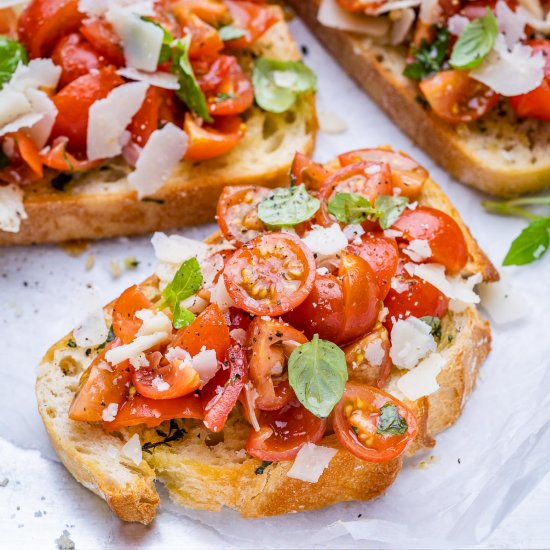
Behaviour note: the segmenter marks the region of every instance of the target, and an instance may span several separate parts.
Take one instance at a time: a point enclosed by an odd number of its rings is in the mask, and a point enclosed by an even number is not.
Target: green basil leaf
[[[283,113],[291,108],[300,94],[310,91],[316,91],[316,75],[302,61],[288,61],[274,60],[261,57],[255,61],[252,78],[254,87],[256,103],[266,111],[276,113]]]
[[[218,28],[218,33],[220,37],[224,42],[240,38],[246,35],[247,31],[240,27],[232,25],[226,25]]]
[[[17,41],[4,36],[0,36],[0,90],[4,83],[10,80],[19,63],[27,64],[28,60],[27,53],[23,45]]]
[[[408,426],[405,418],[400,415],[396,406],[392,404],[388,403],[381,407],[377,425],[377,433],[383,435],[401,435],[407,432]]]
[[[180,302],[177,302],[174,308],[173,313],[173,325],[175,329],[179,329],[187,326],[191,324],[195,319],[195,315],[189,310],[181,306]]]
[[[420,80],[431,74],[440,70],[447,55],[449,42],[449,31],[443,27],[435,27],[435,37],[433,41],[429,43],[426,39],[422,39],[419,49],[413,45],[412,50],[414,61],[408,64],[403,71],[403,75],[414,80]]]
[[[295,348],[288,361],[288,370],[289,382],[297,397],[304,407],[317,416],[323,418],[327,417],[343,395],[345,384],[348,378],[347,366],[344,352],[336,345],[315,335],[311,341]]]
[[[471,69],[479,66],[491,51],[494,46],[498,32],[498,22],[491,9],[487,7],[485,15],[474,20],[467,25],[459,37],[453,48],[449,62],[451,66],[457,69]]]
[[[365,221],[376,212],[368,199],[358,194],[338,192],[328,201],[328,211],[340,222],[345,224],[360,223]]]
[[[320,207],[320,201],[306,192],[305,184],[301,185],[294,187],[276,189],[272,194],[260,202],[258,206],[258,213],[259,219],[268,225],[281,227],[286,226],[293,226],[308,220],[313,217]]]
[[[540,218],[532,221],[529,224],[512,243],[510,248],[503,261],[503,265],[523,265],[528,264],[538,259],[545,253],[549,246],[550,240],[548,229],[550,226],[550,218]]]
[[[162,25],[158,22],[146,16],[141,16],[141,20],[151,23],[160,28],[163,32],[163,40],[159,56],[158,63],[162,63],[171,59],[171,45],[174,40],[174,36]]]
[[[184,38],[180,39],[174,44],[172,52],[173,70],[178,75],[180,87],[176,92],[179,98],[193,111],[201,118],[207,122],[213,121],[208,111],[206,99],[196,79],[190,62],[188,53],[192,36],[187,34]]]
[[[424,316],[419,319],[431,327],[431,335],[433,335],[435,339],[440,339],[441,335],[441,319],[436,316]]]
[[[379,224],[382,229],[386,229],[392,226],[403,212],[409,202],[406,197],[384,195],[380,195],[375,200],[374,206],[377,212],[376,216],[378,219]]]

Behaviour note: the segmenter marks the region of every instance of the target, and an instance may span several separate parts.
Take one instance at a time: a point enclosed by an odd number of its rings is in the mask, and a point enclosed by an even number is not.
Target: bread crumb
[[[85,267],[86,272],[87,271],[89,271],[94,267],[95,263],[95,255],[93,254],[89,254],[86,260]]]
[[[118,261],[113,260],[109,262],[109,269],[111,273],[111,274],[115,279],[120,277],[122,273],[122,270]]]
[[[340,116],[333,112],[325,111],[319,111],[318,114],[319,127],[321,132],[327,134],[336,134],[345,132],[347,130],[347,126],[344,120]]]
[[[4,479],[0,481],[0,487],[6,487],[8,485],[9,481],[9,479],[8,478],[4,478]]]
[[[59,243],[60,247],[71,256],[77,257],[83,254],[87,250],[89,246],[89,242],[84,240],[76,240],[74,241],[70,241]]]
[[[124,264],[125,268],[129,270],[138,268],[139,262],[134,256],[129,256],[124,259]]]
[[[59,550],[75,550],[76,546],[74,542],[70,537],[70,533],[64,529],[62,534],[59,538],[54,541],[58,549]]]

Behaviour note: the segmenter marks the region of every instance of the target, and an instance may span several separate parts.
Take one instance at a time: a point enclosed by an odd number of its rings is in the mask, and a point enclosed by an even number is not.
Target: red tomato
[[[229,414],[233,409],[245,384],[248,380],[248,368],[245,354],[240,344],[234,344],[228,349],[223,368],[220,368],[213,379],[207,383],[200,393],[204,407],[204,424],[210,431],[217,432],[222,430]]]
[[[338,157],[343,167],[360,161],[367,162],[382,162],[386,163],[390,166],[393,186],[401,189],[401,194],[406,197],[413,198],[417,195],[424,183],[428,178],[428,172],[419,164],[406,154],[401,152],[395,152],[390,149],[377,149],[360,149],[343,154]]]
[[[244,134],[246,126],[238,116],[219,117],[212,125],[199,124],[190,112],[185,114],[184,130],[188,136],[189,140],[189,145],[185,156],[185,160],[198,161],[211,159],[229,153],[238,143]]]
[[[247,313],[239,309],[234,307],[229,307],[229,325],[230,331],[234,329],[241,329],[247,331],[252,321],[252,317]]]
[[[296,346],[308,342],[307,338],[302,333],[291,326],[274,320],[265,320],[257,316],[251,323],[248,333],[246,346],[249,351],[249,370],[250,378],[258,395],[255,403],[256,407],[262,410],[274,410],[279,409],[285,405],[295,396],[288,383],[288,375],[285,367],[289,357]]]
[[[69,410],[69,418],[73,420],[92,422],[99,422],[103,420],[103,412],[110,404],[114,403],[120,408],[127,398],[131,379],[132,368],[127,360],[115,366],[110,366],[105,360],[105,353],[110,349],[117,347],[123,343],[119,338],[106,345],[104,349],[92,362],[81,377],[78,389]]]
[[[37,147],[30,137],[24,131],[19,131],[8,135],[14,139],[20,155],[22,159],[30,168],[38,178],[43,178],[43,162],[39,151]]]
[[[228,241],[240,243],[244,243],[256,237],[261,233],[267,230],[266,226],[258,217],[257,207],[260,202],[272,194],[272,190],[264,187],[254,186],[226,186],[222,192],[217,204],[217,220],[223,235]]]
[[[338,3],[344,10],[349,11],[356,13],[361,13],[377,15],[377,9],[385,3],[382,1],[356,0],[337,0]]]
[[[62,88],[80,76],[87,74],[92,70],[102,68],[105,64],[104,59],[80,33],[71,33],[60,40],[57,44],[51,56],[53,62],[61,67],[62,71],[59,83],[59,88]]]
[[[234,25],[245,30],[247,34],[240,38],[226,42],[226,47],[239,49],[246,48],[250,46],[273,25],[280,20],[277,13],[271,6],[262,5],[247,1],[225,0],[225,3],[229,10]]]
[[[19,19],[19,26],[18,31],[21,42],[26,46],[31,58],[46,57],[50,54],[56,43],[65,35],[77,30],[84,16],[78,10],[78,0],[32,0],[26,7]]]
[[[177,19],[185,16],[188,13],[194,13],[204,21],[215,27],[219,27],[231,20],[227,6],[218,0],[177,0],[171,8]]]
[[[208,350],[212,349],[216,351],[217,360],[222,361],[230,344],[229,330],[222,312],[216,304],[211,304],[188,326],[178,330],[169,347],[179,347],[185,350],[192,356],[198,354],[203,346]]]
[[[68,139],[66,138],[58,138],[49,150],[41,155],[41,158],[44,165],[55,170],[73,173],[86,171],[100,165],[102,161],[98,160],[94,161],[80,160],[66,151]]]
[[[258,315],[278,316],[296,307],[305,300],[313,287],[316,271],[314,256],[298,237],[288,233],[265,233],[240,247],[225,264],[223,275],[228,292],[236,305],[245,311]]]
[[[467,71],[455,70],[446,70],[435,73],[421,81],[419,85],[420,89],[436,115],[452,124],[469,122],[479,119],[492,109],[497,103],[500,96],[486,85],[471,78]]]
[[[0,170],[0,181],[10,184],[15,182],[16,184],[25,185],[42,179],[41,171],[42,169],[39,151],[35,145],[26,134],[20,139],[17,138],[24,133],[20,131],[9,135],[3,136],[0,140],[0,144],[9,159],[9,164],[4,168]]]
[[[386,237],[382,232],[369,232],[362,235],[360,244],[350,244],[347,248],[348,251],[364,259],[370,266],[374,272],[379,289],[379,296],[381,300],[384,300],[390,288],[392,276],[396,275],[399,258],[399,250],[396,240],[390,237]]]
[[[116,301],[113,307],[112,318],[112,325],[115,336],[121,339],[124,344],[131,343],[134,339],[136,334],[142,325],[142,321],[135,317],[135,313],[143,309],[150,309],[152,304],[143,293],[138,286],[134,285],[124,291]]]
[[[11,38],[17,38],[18,18],[13,8],[0,8],[0,35],[7,36]]]
[[[114,72],[112,68],[107,67],[99,70],[97,73],[81,76],[60,91],[52,98],[58,112],[51,136],[54,139],[61,136],[69,138],[68,146],[69,151],[86,152],[88,116],[89,110],[94,102],[107,96],[110,91],[124,82],[122,78]]]
[[[533,48],[533,55],[540,51],[545,58],[545,64],[544,71],[545,77],[542,82],[536,89],[524,94],[510,98],[510,104],[519,117],[530,117],[546,121],[550,121],[550,40],[538,39],[540,40],[531,40],[526,43]]]
[[[108,431],[112,431],[127,427],[143,424],[147,427],[155,427],[168,420],[190,418],[199,420],[203,418],[203,412],[201,400],[199,396],[195,394],[191,394],[175,399],[156,400],[147,398],[136,394],[136,395],[125,402],[120,409],[114,421],[103,423],[103,428]]]
[[[186,13],[185,17],[181,18],[182,11],[177,13],[181,16],[178,20],[182,27],[184,34],[191,36],[191,41],[189,49],[189,57],[192,59],[198,59],[208,57],[212,57],[216,55],[224,48],[224,44],[215,28],[193,13]]]
[[[468,260],[468,251],[466,242],[463,232],[455,220],[445,213],[439,210],[419,205],[415,210],[406,209],[391,228],[404,232],[401,238],[409,242],[414,239],[425,240],[429,243],[432,254],[426,261],[443,264],[450,273],[456,273],[463,269]]]
[[[134,116],[128,128],[132,136],[132,141],[141,147],[144,147],[152,133],[159,128],[160,109],[165,91],[155,86],[150,86],[147,91],[145,98],[140,108]]]
[[[89,19],[81,26],[79,30],[99,53],[110,63],[118,67],[125,65],[125,60],[119,37],[115,32],[110,24],[103,20],[97,19]]]
[[[285,461],[294,459],[303,445],[307,443],[318,443],[323,437],[327,423],[326,419],[321,419],[315,416],[302,406],[297,400],[293,400],[282,408],[275,411],[261,411],[258,420],[261,429],[257,432],[251,429],[246,445],[246,450],[249,455],[264,461]]]
[[[297,151],[293,160],[290,171],[290,176],[291,184],[297,186],[304,183],[308,190],[319,191],[322,185],[329,175],[329,172],[320,164],[315,162],[309,157]]]
[[[379,463],[391,461],[403,454],[407,447],[414,439],[417,433],[417,422],[413,413],[402,403],[390,395],[378,389],[361,384],[347,383],[343,397],[334,410],[333,426],[337,437],[342,446],[359,458],[366,461]],[[378,431],[381,427],[380,420],[383,407],[388,405],[395,407],[402,421],[404,433],[394,434],[382,434]]]

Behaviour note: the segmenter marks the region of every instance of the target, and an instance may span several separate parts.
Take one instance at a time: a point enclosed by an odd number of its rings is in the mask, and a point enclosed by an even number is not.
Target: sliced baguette
[[[121,519],[148,524],[154,518],[158,497],[153,484],[155,477],[164,483],[174,501],[188,507],[206,510],[218,510],[224,506],[236,509],[245,517],[260,517],[319,508],[336,502],[371,499],[383,493],[395,480],[402,466],[402,457],[384,464],[364,462],[340,447],[334,435],[327,435],[319,444],[339,449],[317,483],[311,484],[286,476],[292,462],[273,463],[262,470],[260,461],[246,455],[244,449],[249,427],[239,410],[235,409],[221,434],[211,434],[198,422],[188,420],[178,422],[188,432],[181,440],[154,448],[151,453],[143,453],[142,463],[137,467],[120,453],[123,445],[136,432],[143,443],[163,440],[155,429],[127,429],[118,434],[108,434],[99,427],[69,420],[68,413],[81,374],[95,354],[86,355],[85,350],[67,347],[67,342],[71,335],[67,335],[48,351],[38,369],[36,388],[39,410],[50,438],[62,461],[77,480],[104,499]],[[438,377],[439,389],[430,396],[408,404],[416,413],[420,427],[419,434],[409,450],[409,454],[435,444],[433,437],[456,421],[474,386],[478,370],[490,350],[490,328],[475,308],[470,307],[460,314],[447,314],[442,325],[442,334],[438,351],[445,357],[445,366]],[[440,188],[429,179],[419,202],[447,211],[464,228],[469,252],[469,262],[463,274],[481,272],[485,281],[497,280],[498,274],[481,250]],[[158,280],[153,276],[141,286],[151,297],[158,294]],[[395,369],[387,389],[391,389],[399,375]],[[105,308],[106,320],[110,321],[111,304]],[[169,428],[164,424],[161,429],[166,433]]]
[[[17,233],[0,231],[0,245],[41,243],[83,239],[97,239],[116,236],[138,234],[212,221],[217,199],[223,187],[261,182],[267,186],[278,186],[286,181],[290,165],[297,150],[308,154],[312,151],[317,127],[313,94],[308,94],[300,98],[292,109],[280,115],[272,114],[253,107],[246,114],[247,133],[239,144],[228,154],[212,160],[200,162],[183,162],[153,197],[139,201],[127,182],[128,166],[121,160],[114,161],[79,178],[75,177],[63,191],[56,191],[51,184],[51,176],[25,189],[24,204],[28,216]],[[251,51],[241,55],[240,61],[244,67],[250,67],[252,57],[257,55],[286,60],[299,59],[300,54],[285,22],[281,21],[268,30]]]
[[[537,191],[550,186],[550,157],[547,152],[550,145],[550,124],[532,119],[520,119],[513,113],[506,99],[479,121],[467,124],[450,125],[425,108],[420,98],[417,84],[401,75],[405,66],[406,48],[378,44],[368,37],[323,26],[317,20],[317,13],[321,0],[288,0],[290,4],[323,44],[342,66],[406,134],[446,170],[459,180],[482,191],[499,196],[512,196],[528,192]]]

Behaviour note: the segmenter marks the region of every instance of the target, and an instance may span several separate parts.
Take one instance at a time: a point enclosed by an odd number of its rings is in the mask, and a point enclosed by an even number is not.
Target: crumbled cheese
[[[347,246],[348,242],[346,236],[338,224],[336,223],[328,227],[315,226],[304,236],[302,240],[310,249],[314,253],[324,256],[331,256],[338,253]]]
[[[117,74],[127,79],[146,83],[150,85],[165,89],[174,90],[178,90],[180,86],[178,78],[175,74],[164,72],[146,72],[130,67],[125,67],[117,70]]]
[[[399,279],[395,277],[392,277],[390,287],[398,293],[400,294],[408,290],[409,290],[409,285],[403,282]]]
[[[146,16],[155,16],[154,0],[79,0],[78,5],[78,10],[90,17],[99,17],[104,16],[109,9],[114,4],[121,7],[125,7],[133,13]]]
[[[227,310],[231,307],[236,307],[235,303],[229,294],[226,287],[225,282],[223,275],[220,276],[215,286],[211,289],[211,293],[210,302],[217,304],[219,308],[223,311]]]
[[[403,232],[398,230],[392,229],[387,229],[383,231],[384,235],[385,236],[389,238],[398,238],[403,236]]]
[[[136,337],[133,342],[111,349],[106,352],[105,359],[112,365],[116,365],[126,360],[131,359],[141,353],[148,350],[154,346],[165,343],[171,338],[171,332],[157,332],[149,335]]]
[[[38,114],[41,118],[27,128],[27,132],[39,150],[42,149],[46,144],[50,136],[58,111],[50,97],[43,91],[35,89],[30,89],[26,91],[26,96],[30,103],[32,109],[34,113]]]
[[[87,288],[78,301],[79,313],[84,316],[82,320],[73,331],[73,337],[78,347],[87,347],[100,345],[106,341],[108,334],[108,328],[105,319],[105,315],[99,297],[93,288]]]
[[[403,319],[399,319],[393,326],[391,333],[391,339],[390,356],[393,364],[402,369],[411,369],[415,367],[421,359],[436,349],[437,345],[434,338],[431,334],[431,328],[428,324],[413,316]]]
[[[355,14],[348,11],[339,6],[336,0],[321,0],[317,16],[318,21],[324,26],[341,30],[354,32],[380,38],[386,35],[389,31],[390,23],[387,19],[361,14]]]
[[[386,307],[382,307],[380,311],[378,316],[378,320],[380,323],[384,323],[389,313],[389,309]]]
[[[305,443],[298,453],[291,468],[287,473],[287,476],[296,479],[311,483],[316,483],[338,450],[332,448],[323,446],[319,446],[312,443]]]
[[[501,281],[496,283],[484,283],[479,286],[479,292],[482,307],[486,310],[495,324],[502,325],[526,318],[530,312],[530,308],[528,303],[524,297],[517,293],[504,282]]]
[[[386,352],[382,344],[383,344],[382,339],[378,338],[368,343],[364,350],[364,354],[365,358],[370,365],[377,367],[381,365],[386,355]]]
[[[516,43],[525,38],[525,29],[526,21],[521,11],[517,12],[513,11],[504,0],[499,0],[495,7],[495,14],[498,21],[499,27],[505,39],[506,45],[510,51]]]
[[[155,388],[158,392],[162,392],[166,391],[170,389],[170,385],[160,376],[158,375],[153,378],[152,383],[153,388]]]
[[[444,359],[439,353],[432,353],[422,361],[414,368],[399,378],[397,382],[397,388],[404,394],[406,398],[412,401],[431,394],[435,392],[439,387],[437,381],[437,377],[446,363]]]
[[[246,341],[247,336],[247,332],[244,329],[240,328],[235,328],[230,331],[230,337],[236,342],[242,345],[244,345]]]
[[[174,347],[169,347],[165,354],[165,358],[171,363],[175,361],[175,360],[179,360],[183,362],[189,362],[190,364],[191,358],[190,354],[186,351],[178,346]]]
[[[316,270],[316,272],[320,275],[327,275],[330,273],[327,267],[318,267]]]
[[[217,359],[215,350],[211,349],[203,349],[192,358],[192,366],[194,370],[198,372],[201,382],[199,389],[201,389],[213,378],[220,367],[220,365]]]
[[[21,221],[28,218],[23,202],[23,190],[18,186],[14,184],[9,184],[4,186],[0,186],[0,230],[15,233],[19,231]]]
[[[340,116],[333,112],[329,111],[319,111],[318,116],[319,128],[322,133],[329,134],[336,134],[344,132],[347,130],[347,126],[344,120]]]
[[[421,262],[426,260],[431,257],[432,251],[428,241],[420,239],[413,239],[408,243],[407,247],[403,249],[403,252],[411,258],[415,262]]]
[[[366,232],[360,224],[350,224],[345,226],[343,230],[344,234],[349,241],[353,241],[359,237],[360,238]],[[360,240],[359,238],[359,242],[361,242]]]
[[[137,370],[138,370],[142,367],[147,367],[149,366],[149,362],[145,354],[143,353],[139,353],[132,357],[131,357],[129,361],[133,368]]]
[[[61,67],[55,65],[51,59],[41,58],[30,60],[27,65],[19,64],[16,69],[9,82],[4,85],[14,90],[21,91],[26,91],[30,89],[43,89],[54,90],[57,86],[62,71]]]
[[[142,457],[142,448],[140,439],[138,434],[136,433],[127,441],[120,451],[121,455],[129,459],[137,466],[141,465]]]
[[[109,403],[102,412],[102,417],[103,421],[107,422],[111,422],[114,421],[118,412],[119,405],[116,403]]]
[[[150,335],[159,332],[171,332],[172,328],[172,323],[169,317],[161,311],[155,311],[148,309],[143,309],[136,312],[135,316],[143,322],[136,335],[137,337],[141,336]]]

